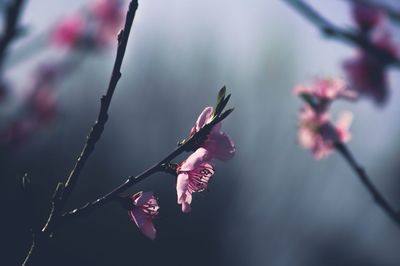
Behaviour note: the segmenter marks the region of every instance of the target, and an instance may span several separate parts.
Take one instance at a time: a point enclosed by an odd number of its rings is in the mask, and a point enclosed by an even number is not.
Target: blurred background
[[[103,194],[124,181],[126,177],[143,171],[175,147],[177,141],[186,137],[198,115],[205,106],[213,105],[219,88],[225,85],[233,96],[230,104],[236,111],[224,121],[223,129],[233,138],[238,152],[232,161],[217,164],[215,176],[207,192],[195,194],[191,213],[183,214],[176,202],[175,179],[165,174],[153,175],[130,191],[155,191],[161,206],[160,214],[155,223],[158,233],[156,241],[150,241],[142,235],[120,206],[112,204],[66,226],[55,235],[48,256],[48,265],[206,265],[335,266],[340,265],[385,266],[400,265],[400,230],[377,206],[342,158],[336,154],[317,162],[309,152],[300,148],[296,142],[297,112],[302,102],[291,94],[293,86],[320,76],[343,77],[342,61],[355,53],[354,48],[343,43],[323,38],[313,26],[284,2],[277,0],[161,1],[140,1],[122,69],[122,75],[111,106],[109,120],[102,138],[85,168],[69,203],[71,209]],[[3,146],[0,152],[1,265],[17,265],[21,263],[30,245],[30,219],[42,224],[50,207],[49,200],[56,184],[68,175],[85,141],[86,136],[97,115],[100,97],[108,84],[117,43],[112,41],[109,48],[97,53],[90,53],[69,76],[57,84],[57,118],[17,145]],[[385,106],[379,107],[367,100],[351,103],[335,103],[332,111],[351,110],[355,116],[349,147],[364,166],[376,185],[394,206],[400,207],[400,126],[399,122],[400,78],[398,69],[390,72],[390,98]],[[7,58],[5,76],[16,86],[11,99],[0,104],[2,128],[18,115],[21,103],[17,98],[32,81],[32,74],[40,63],[70,55],[43,44],[42,34],[63,17],[82,8],[89,1],[75,0],[63,1],[33,0],[26,3],[21,23],[27,26],[27,34],[14,43]],[[341,0],[307,1],[339,25],[348,26],[352,24],[349,5]],[[25,172],[32,178],[35,211],[31,213],[23,199],[19,181]]]

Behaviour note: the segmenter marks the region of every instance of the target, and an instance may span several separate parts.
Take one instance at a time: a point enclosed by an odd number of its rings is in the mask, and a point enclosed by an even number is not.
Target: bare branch
[[[344,41],[360,48],[371,54],[373,56],[380,60],[385,64],[400,68],[400,60],[385,50],[380,48],[375,45],[365,36],[361,34],[356,30],[346,30],[336,26],[328,20],[322,16],[315,10],[309,5],[305,2],[300,0],[282,0],[289,4],[306,18],[318,28],[324,34],[329,37]]]
[[[358,164],[354,157],[347,147],[343,143],[337,142],[335,145],[336,150],[340,153],[354,171],[362,183],[366,188],[380,208],[384,211],[389,218],[391,218],[396,225],[400,227],[400,217],[398,213],[390,204],[374,185],[369,177],[363,167]]]
[[[0,38],[0,73],[3,67],[6,55],[6,51],[11,43],[17,36],[20,30],[18,24],[20,16],[25,0],[13,0],[6,9],[6,13],[4,27],[2,35]]]
[[[56,188],[53,197],[51,210],[45,226],[40,232],[36,232],[34,235],[31,248],[23,264],[24,265],[31,265],[37,263],[38,258],[37,251],[43,249],[41,246],[45,245],[48,241],[60,220],[62,210],[66,203],[71,193],[77,182],[81,172],[87,160],[94,150],[96,144],[100,139],[108,118],[108,111],[117,83],[121,76],[121,72],[120,71],[133,22],[138,6],[138,0],[132,0],[129,5],[129,9],[127,13],[124,28],[120,33],[118,37],[118,45],[117,52],[108,88],[106,93],[101,99],[101,105],[97,120],[92,128],[85,145],[74,167],[65,184],[59,183]]]
[[[97,120],[87,138],[86,143],[78,159],[65,184],[65,189],[62,202],[65,202],[69,197],[74,187],[87,160],[95,149],[95,146],[101,137],[106,123],[108,119],[108,110],[117,84],[121,76],[121,72],[120,71],[129,37],[130,32],[137,8],[138,8],[138,0],[132,0],[130,3],[124,28],[118,35],[118,48],[109,84],[106,94],[101,97],[101,105]]]
[[[168,164],[175,158],[184,152],[196,149],[199,143],[207,137],[213,127],[214,126],[226,118],[234,109],[230,109],[225,112],[217,115],[211,122],[207,124],[182,144],[158,162],[137,176],[131,176],[122,184],[103,196],[91,202],[86,203],[81,207],[63,214],[64,219],[64,223],[74,218],[83,216],[90,213],[94,210],[112,201],[118,200],[119,195],[131,187],[148,177],[156,173],[156,172],[165,171],[164,165]],[[225,101],[220,101],[224,108],[230,97],[229,94]]]
[[[345,160],[350,166],[367,190],[371,195],[377,204],[384,212],[396,225],[400,227],[400,215],[391,205],[379,191],[375,186],[369,177],[364,169],[356,160],[350,151],[344,143],[339,140],[339,137],[336,136],[334,142],[334,146],[337,151],[342,155]],[[302,98],[315,112],[319,113],[319,104],[318,100],[314,97],[306,97],[302,94]],[[334,126],[330,123],[326,126],[329,127],[331,132],[336,132]]]

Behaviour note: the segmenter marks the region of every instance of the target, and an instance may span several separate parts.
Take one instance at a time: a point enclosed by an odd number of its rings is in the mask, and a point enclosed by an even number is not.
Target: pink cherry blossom
[[[91,12],[93,15],[99,22],[102,26],[111,29],[115,32],[122,25],[123,19],[123,9],[122,7],[123,1],[119,0],[96,0],[91,8]]]
[[[209,180],[214,173],[212,163],[214,159],[225,161],[229,160],[235,155],[235,145],[228,135],[221,131],[221,123],[217,123],[211,130],[207,137],[199,146],[177,169],[177,173],[178,175],[176,187],[177,191],[178,204],[182,204],[182,212],[189,212],[192,199],[192,193],[204,190],[207,186]],[[199,116],[195,124],[190,133],[192,135],[196,133],[206,125],[212,121],[214,114],[213,107],[206,107]]]
[[[394,40],[391,32],[386,24],[382,24],[377,27],[376,28],[371,36],[371,42],[377,47],[385,51],[390,55],[395,58],[399,58],[400,57],[399,48],[399,43],[396,43]]]
[[[363,52],[359,52],[353,59],[348,60],[344,62],[343,66],[347,76],[350,85],[353,90],[364,96],[371,97],[376,103],[381,104],[386,102],[388,95],[388,90],[387,77],[384,65],[383,65],[376,59],[367,54]]]
[[[214,126],[204,142],[199,146],[206,150],[205,160],[209,161],[212,159],[217,159],[223,161],[229,160],[234,156],[235,152],[235,146],[233,142],[227,134],[221,131],[221,123],[219,123]],[[206,107],[199,116],[194,127],[191,129],[191,134],[198,132],[201,128],[210,122],[213,117],[214,113],[213,107]]]
[[[299,119],[298,140],[300,145],[304,148],[310,150],[316,159],[321,159],[331,154],[334,149],[334,143],[337,141],[343,142],[348,142],[351,136],[349,132],[349,128],[352,120],[352,114],[348,112],[342,113],[334,127],[329,123],[329,116],[326,112],[322,113],[316,112],[309,106],[307,105],[302,108],[299,114]]]
[[[347,85],[343,80],[339,79],[331,79],[325,78],[327,79],[317,79],[309,86],[299,85],[294,88],[294,92],[296,95],[307,94],[316,97],[320,101],[330,102],[336,99],[340,98],[344,99],[353,100],[356,98],[356,94],[348,89]]]
[[[121,0],[96,0],[90,8],[90,15],[91,22],[94,26],[91,33],[92,42],[96,48],[101,48],[106,47],[113,41],[117,41],[117,35],[119,31],[123,25],[124,19],[123,21],[124,16],[123,1]]]
[[[355,57],[344,62],[343,66],[347,76],[351,89],[357,92],[358,94],[373,98],[377,104],[384,104],[388,97],[387,71],[387,64],[375,56],[365,51],[360,50]],[[384,29],[378,29],[373,35],[371,41],[379,48],[386,52],[394,58],[399,58],[399,51],[397,46],[393,41],[389,32]]]
[[[214,174],[214,170],[213,166],[209,163],[201,163],[199,167],[195,168],[191,168],[194,166],[192,165],[190,155],[189,158],[180,165],[176,170],[178,175],[177,178],[176,188],[177,192],[178,204],[182,204],[182,212],[186,213],[191,211],[190,205],[192,201],[192,193],[204,191],[207,187],[210,179]]]
[[[159,210],[159,206],[157,201],[152,192],[140,192],[133,195],[131,199],[133,204],[132,209],[128,213],[130,219],[134,222],[144,235],[153,240],[155,239],[156,235],[156,229],[155,229],[152,221],[158,214]]]
[[[83,16],[76,14],[78,15],[73,15],[64,19],[58,23],[53,32],[51,38],[54,44],[63,47],[72,48],[76,46],[82,39],[85,33],[86,22]]]
[[[350,112],[342,112],[339,117],[335,124],[336,133],[338,138],[341,142],[345,143],[351,140],[351,134],[349,130],[352,123],[353,118],[353,114]]]
[[[50,63],[48,64],[44,64],[39,66],[36,72],[34,73],[32,83],[29,87],[27,91],[26,99],[27,105],[30,108],[31,114],[30,114],[34,119],[38,125],[42,125],[47,124],[54,121],[57,115],[58,107],[58,103],[56,95],[56,82],[59,77],[63,74],[61,66],[55,63]]]
[[[383,18],[383,12],[378,8],[372,5],[353,3],[352,13],[353,17],[354,20],[361,30],[366,31],[368,31],[378,25],[378,24]]]

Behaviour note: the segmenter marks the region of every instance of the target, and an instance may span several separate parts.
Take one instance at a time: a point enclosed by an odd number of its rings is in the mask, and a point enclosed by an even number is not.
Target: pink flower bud
[[[324,113],[315,112],[308,104],[300,110],[299,117],[298,140],[300,145],[305,149],[309,149],[317,160],[324,158],[333,152],[335,142],[339,141],[344,143],[349,141],[351,136],[349,132],[349,128],[352,120],[352,114],[348,112],[341,114],[335,126],[332,126],[329,121],[329,114],[324,112]]]
[[[64,19],[57,24],[52,34],[51,39],[53,43],[59,46],[63,47],[72,48],[76,46],[82,39],[84,35],[86,24],[85,19],[80,15],[74,15]]]
[[[134,222],[144,235],[153,240],[155,239],[156,235],[156,229],[154,228],[153,221],[159,212],[159,206],[157,201],[152,192],[140,192],[133,195],[131,199],[132,201],[132,209],[128,211],[129,218]]]
[[[383,16],[383,12],[381,10],[374,6],[365,4],[360,4],[354,3],[353,5],[352,12],[353,18],[354,20],[360,28],[364,31],[368,31],[372,29],[373,27],[377,26],[380,21],[381,21]]]

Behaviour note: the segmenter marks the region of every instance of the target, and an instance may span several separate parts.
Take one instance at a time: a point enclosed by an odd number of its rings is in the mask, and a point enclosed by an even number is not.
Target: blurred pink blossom
[[[33,93],[29,100],[29,104],[32,110],[32,114],[36,119],[37,124],[46,124],[54,121],[56,117],[57,113],[57,105],[58,103],[55,95],[53,90],[49,89],[41,89],[43,90],[38,90]]]
[[[372,97],[377,104],[384,104],[388,97],[387,67],[387,63],[374,55],[362,50],[359,50],[356,56],[350,60],[346,60],[343,64],[351,89],[364,96]],[[380,48],[394,58],[399,58],[399,54],[398,45],[393,41],[390,33],[383,28],[377,28],[373,35],[371,37],[371,41],[379,48]]]
[[[153,240],[155,239],[156,235],[156,230],[153,224],[154,218],[158,215],[159,211],[159,206],[157,201],[152,192],[139,192],[134,194],[131,199],[133,204],[132,209],[128,213],[130,219],[134,222],[144,235]]]
[[[21,119],[13,122],[10,126],[0,133],[0,140],[1,144],[10,147],[16,147],[20,145],[26,141],[33,133],[36,127],[36,124],[30,119]]]
[[[316,97],[318,101],[326,103],[326,104],[340,98],[342,99],[353,100],[357,98],[357,96],[355,92],[348,89],[348,87],[344,81],[340,79],[332,79],[327,78],[323,79],[317,79],[309,86],[299,85],[294,88],[294,95],[300,95],[304,94]]]
[[[361,95],[367,96],[373,98],[376,103],[382,104],[386,102],[388,95],[388,89],[387,78],[385,68],[378,60],[363,52],[359,52],[353,59],[348,60],[344,62],[343,66],[348,78],[351,88],[356,91]]]
[[[204,191],[207,187],[210,179],[214,174],[214,170],[213,166],[209,163],[201,163],[199,167],[191,169],[192,164],[190,163],[191,157],[190,155],[189,158],[180,165],[177,169],[177,179],[176,188],[177,192],[178,204],[182,204],[182,212],[188,213],[191,210],[190,205],[192,201],[192,193]]]
[[[91,7],[91,12],[94,17],[98,22],[100,31],[102,31],[98,34],[104,38],[115,38],[115,37],[119,30],[122,26],[124,15],[123,4],[123,0],[96,0]]]
[[[63,74],[61,65],[55,64],[41,64],[38,68],[34,74],[34,78],[32,84],[28,90],[28,94],[26,97],[26,101],[29,108],[32,116],[38,125],[47,124],[54,121],[57,115],[58,107],[58,102],[56,96],[56,91],[55,89],[57,80]]]
[[[371,36],[371,40],[374,45],[379,48],[385,51],[390,55],[393,57],[398,59],[400,57],[399,48],[399,43],[396,43],[393,39],[392,33],[391,32],[386,24],[382,24],[375,28],[375,30]]]
[[[344,143],[349,141],[351,137],[349,130],[352,120],[352,114],[348,112],[342,113],[334,127],[330,123],[329,114],[325,112],[323,113],[315,112],[309,105],[305,105],[301,110],[299,114],[299,119],[298,140],[300,145],[305,149],[309,149],[317,160],[321,159],[331,154],[334,149],[334,142],[339,141]]]
[[[96,0],[89,8],[88,12],[71,15],[60,22],[55,28],[52,35],[52,39],[53,43],[61,47],[74,48],[92,48],[97,50],[105,47],[112,41],[117,41],[117,36],[118,32],[122,26],[124,20],[123,1],[121,0]]]
[[[372,5],[363,4],[357,3],[353,3],[352,12],[354,22],[359,26],[361,30],[366,31],[368,31],[378,25],[383,18],[384,17],[384,13],[378,8]]]
[[[17,147],[31,137],[37,131],[45,127],[54,122],[58,114],[58,102],[55,89],[56,82],[62,72],[60,66],[57,64],[42,64],[35,71],[28,87],[22,94],[17,96],[22,97],[24,108],[24,112],[22,112],[8,125],[0,132],[2,144],[11,147]]]
[[[85,34],[86,22],[83,16],[79,14],[77,14],[65,18],[58,23],[54,29],[52,33],[51,39],[54,44],[61,47],[72,48],[76,47],[81,41]]]

